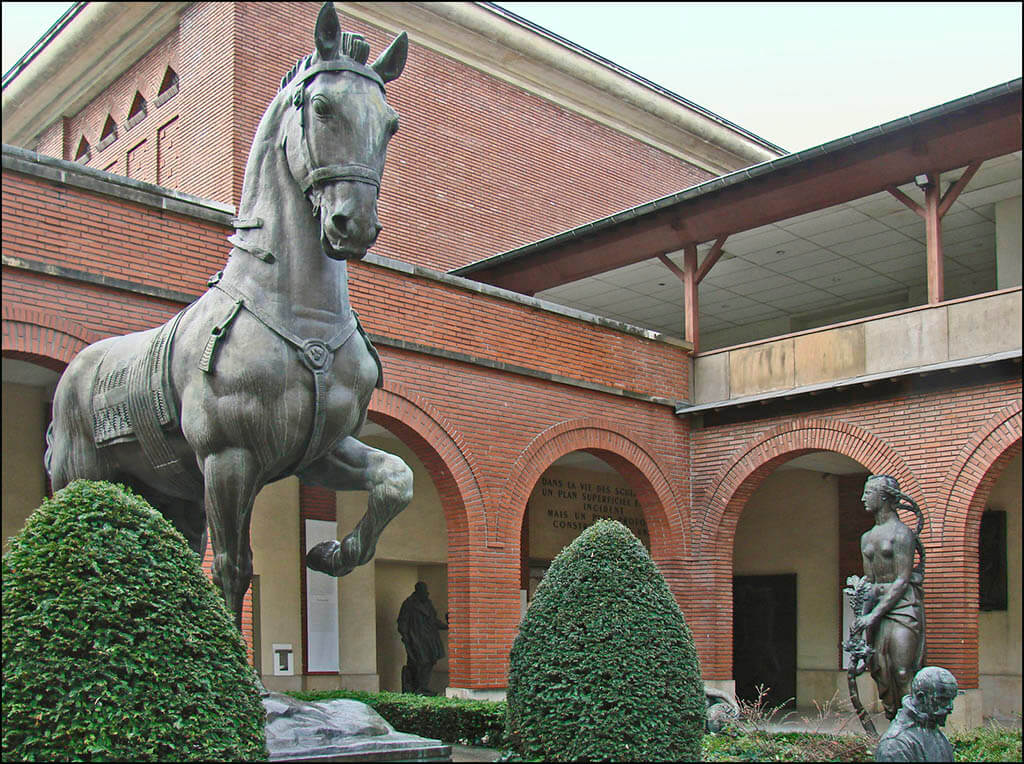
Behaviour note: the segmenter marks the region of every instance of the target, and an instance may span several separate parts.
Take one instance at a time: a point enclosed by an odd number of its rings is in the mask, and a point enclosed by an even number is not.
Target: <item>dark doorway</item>
[[[752,576],[735,576],[733,580],[734,605],[733,610],[733,667],[737,697],[753,703],[758,697],[757,687],[762,685],[768,689],[764,702],[771,706],[784,705],[795,708],[796,682],[796,574]]]

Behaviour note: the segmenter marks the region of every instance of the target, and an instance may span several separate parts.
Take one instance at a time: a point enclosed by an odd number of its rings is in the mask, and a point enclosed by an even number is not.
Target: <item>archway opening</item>
[[[733,673],[738,698],[754,703],[764,688],[762,701],[773,707],[812,707],[846,695],[845,658],[840,646],[853,614],[841,591],[848,575],[862,575],[860,536],[873,525],[871,515],[865,512],[860,498],[869,470],[855,460],[833,451],[812,451],[783,462],[764,478],[744,505],[734,536],[733,573]]]
[[[521,563],[520,603],[522,613],[528,606],[553,559],[584,530],[599,519],[613,519],[622,523],[650,550],[650,535],[640,499],[626,477],[595,451],[575,450],[561,457],[547,467],[536,482],[528,500],[522,523],[520,547]]]
[[[1015,454],[1004,465],[997,463],[992,487],[984,499],[978,542],[978,671],[984,717],[1011,722],[1019,717],[1021,710],[1022,682],[1021,635],[1022,609],[1021,594],[1022,582],[1021,535],[1022,513],[1021,453],[1018,440]]]
[[[43,464],[45,433],[51,417],[53,394],[60,372],[23,358],[15,358],[5,355],[2,360],[3,410],[3,487],[2,512],[3,550],[7,550],[7,540],[21,529],[26,519],[48,494],[49,485]]]
[[[270,689],[345,689],[401,692],[406,653],[397,630],[398,611],[419,580],[428,584],[430,599],[442,621],[449,609],[448,584],[449,523],[445,505],[442,467],[425,463],[423,439],[382,414],[372,414],[357,436],[364,444],[400,457],[414,472],[414,496],[411,504],[389,523],[379,538],[373,560],[338,578],[306,569],[304,553],[321,541],[342,538],[356,526],[366,511],[369,494],[365,490],[337,491],[302,484],[293,476],[265,487],[259,495],[253,521],[253,541],[263,678]],[[440,632],[446,655],[434,665],[430,688],[442,696],[449,682],[448,632]],[[291,651],[291,666],[281,669],[277,662],[281,651]]]

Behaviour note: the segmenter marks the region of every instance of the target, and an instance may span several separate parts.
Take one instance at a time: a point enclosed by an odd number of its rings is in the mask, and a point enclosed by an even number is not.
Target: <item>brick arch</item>
[[[449,681],[455,686],[470,686],[474,667],[481,661],[471,628],[460,628],[454,624],[472,624],[480,608],[474,596],[473,570],[469,561],[475,550],[484,545],[488,532],[482,491],[478,481],[479,469],[461,434],[445,417],[428,402],[397,382],[386,380],[384,389],[374,391],[367,418],[385,427],[410,447],[431,475],[445,514],[448,537],[447,579],[448,589],[448,605],[453,625],[449,635]]]
[[[3,309],[3,334],[2,351],[5,356],[23,358],[57,371],[62,371],[77,353],[100,338],[98,334],[75,321],[40,310],[17,305],[4,304]]]
[[[749,441],[734,452],[712,481],[709,498],[700,504],[704,509],[702,521],[695,529],[697,547],[711,554],[727,551],[731,561],[733,535],[743,507],[765,478],[784,462],[813,451],[834,451],[857,461],[873,474],[887,474],[896,478],[904,491],[923,504],[924,497],[917,479],[897,452],[880,438],[862,428],[844,421],[820,418],[799,418],[774,428]],[[719,549],[724,543],[729,549]]]
[[[583,450],[601,458],[627,479],[644,509],[644,517],[650,534],[652,555],[656,560],[684,555],[687,542],[683,524],[686,512],[673,511],[683,504],[649,450],[632,438],[621,433],[614,423],[598,417],[562,421],[538,434],[517,458],[509,472],[497,523],[501,541],[518,546],[521,526],[529,496],[544,470],[561,457],[574,451]]]
[[[939,530],[944,540],[976,540],[985,501],[1001,470],[1020,450],[1022,427],[1022,405],[1018,402],[999,410],[971,435],[942,481],[942,500],[939,506],[943,509]]]
[[[465,537],[485,538],[487,525],[481,488],[477,480],[479,469],[462,436],[448,420],[428,402],[399,383],[387,380],[384,389],[374,392],[368,411],[368,419],[385,427],[405,442],[428,469],[433,478],[445,512],[450,548],[454,537]]]
[[[761,483],[781,464],[795,457],[815,451],[832,451],[856,460],[872,473],[890,475],[898,479],[902,489],[917,499],[922,495],[916,478],[894,449],[865,429],[840,420],[820,418],[798,418],[769,430],[745,443],[733,453],[715,476],[705,500],[694,502],[704,510],[703,522],[694,531],[695,566],[700,590],[687,613],[702,659],[705,679],[732,679],[732,580],[735,530],[744,507]]]
[[[978,539],[982,514],[992,488],[1010,461],[1021,452],[1022,416],[1021,404],[1017,402],[999,410],[971,435],[943,479],[936,538],[943,542],[929,558],[927,610],[929,662],[945,666],[955,674],[962,689],[978,688],[979,657],[978,606],[977,601]]]

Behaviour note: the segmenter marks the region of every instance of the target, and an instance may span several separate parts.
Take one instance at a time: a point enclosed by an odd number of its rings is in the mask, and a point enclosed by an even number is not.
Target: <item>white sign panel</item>
[[[337,578],[306,568],[307,657],[307,667],[310,672],[338,672],[340,663],[339,658],[338,587]],[[306,552],[319,543],[336,539],[336,522],[306,519],[305,524]]]

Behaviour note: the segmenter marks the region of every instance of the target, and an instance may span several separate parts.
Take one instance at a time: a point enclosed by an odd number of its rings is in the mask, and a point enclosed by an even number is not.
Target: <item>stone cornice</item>
[[[405,30],[415,42],[611,128],[718,175],[778,157],[780,153],[726,123],[666,95],[555,39],[541,34],[479,3],[451,2],[407,2],[400,3],[340,2],[338,10],[393,33]]]
[[[4,86],[2,100],[3,143],[30,148],[41,132],[57,120],[77,113],[170,32],[177,28],[180,13],[190,3],[182,2],[134,3],[90,2],[66,24],[20,73]]]
[[[578,49],[532,29],[482,4],[459,2],[417,2],[395,3],[354,2],[338,4],[339,11],[391,32],[408,31],[413,41],[717,175],[778,157],[772,147],[708,114],[626,75]],[[140,3],[89,2],[5,87],[3,93],[3,142],[31,149],[42,131],[62,117],[73,116],[174,28],[188,2]]]

